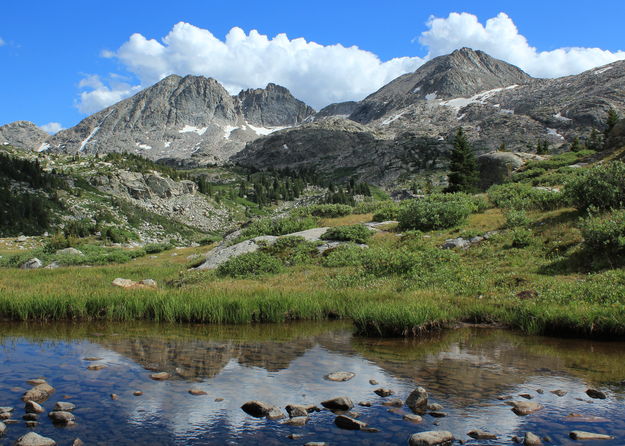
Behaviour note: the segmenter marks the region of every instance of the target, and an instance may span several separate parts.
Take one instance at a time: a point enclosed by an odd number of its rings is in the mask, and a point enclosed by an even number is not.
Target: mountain
[[[350,174],[385,185],[422,173],[431,173],[445,166],[445,157],[454,134],[462,126],[478,153],[493,151],[504,145],[510,151],[533,152],[538,142],[546,141],[552,150],[564,150],[575,137],[583,139],[594,129],[604,131],[608,112],[612,108],[622,115],[625,111],[625,61],[620,61],[576,75],[555,79],[535,79],[518,68],[479,51],[463,48],[448,55],[435,58],[413,72],[399,77],[358,103],[330,104],[307,121],[314,121],[249,142],[244,150],[232,157],[233,161],[244,166],[263,169],[279,166],[314,167],[330,176],[346,179]]]
[[[154,160],[168,159],[177,162],[185,162],[197,165],[222,162],[243,148],[245,143],[275,130],[296,125],[314,113],[313,109],[293,97],[287,89],[270,83],[266,89],[247,90],[236,96],[231,96],[220,83],[213,79],[200,76],[189,76],[183,77],[172,75],[137,94],[88,117],[74,127],[60,132],[49,139],[50,150],[68,153],[90,153],[123,152],[136,153]]]
[[[17,121],[12,123],[0,126],[0,144],[9,145],[23,149],[28,149],[41,151],[46,149],[45,141],[50,135],[33,123],[28,121]]]

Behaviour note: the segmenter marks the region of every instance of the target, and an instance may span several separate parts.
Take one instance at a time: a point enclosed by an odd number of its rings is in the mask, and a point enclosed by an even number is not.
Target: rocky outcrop
[[[494,184],[499,184],[510,178],[513,172],[523,166],[524,162],[522,158],[514,153],[506,152],[489,152],[478,157],[478,165],[480,172],[480,186],[484,190]]]
[[[18,121],[0,126],[0,145],[10,145],[17,148],[28,150],[42,151],[47,149],[45,142],[49,137],[48,133],[38,127],[34,123],[27,121]]]
[[[295,126],[314,114],[315,110],[308,106],[303,102],[293,97],[287,88],[271,83],[263,89],[250,89],[240,92],[238,96],[244,116],[249,123],[263,127]]]
[[[238,151],[249,141],[283,127],[297,125],[315,111],[294,98],[287,89],[271,84],[265,89],[243,91],[239,96],[231,96],[220,83],[213,79],[200,76],[184,76],[171,75],[152,86],[83,120],[76,126],[58,133],[47,141],[51,150],[69,153],[92,153],[123,152],[136,153],[154,160],[167,159],[172,163],[178,160],[197,165],[222,162]]]

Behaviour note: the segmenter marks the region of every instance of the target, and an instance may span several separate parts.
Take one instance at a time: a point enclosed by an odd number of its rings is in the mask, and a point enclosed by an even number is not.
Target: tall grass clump
[[[566,185],[565,192],[577,209],[586,209],[593,207],[604,210],[609,209],[621,209],[625,207],[625,162],[614,161],[587,169],[583,174],[575,178]]]

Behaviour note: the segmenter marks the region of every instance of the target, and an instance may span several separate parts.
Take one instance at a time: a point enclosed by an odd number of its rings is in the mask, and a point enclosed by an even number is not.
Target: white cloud
[[[427,23],[427,30],[421,33],[419,40],[428,50],[426,57],[405,57],[384,61],[374,54],[354,46],[346,47],[339,44],[325,46],[300,38],[290,39],[283,33],[271,38],[254,30],[247,34],[240,28],[232,28],[223,41],[209,31],[183,22],[176,24],[162,40],[149,39],[138,33],[134,34],[116,51],[104,50],[101,56],[119,60],[140,82],[133,86],[112,76],[106,86],[98,76],[83,78],[78,109],[85,113],[96,111],[156,82],[170,74],[208,76],[218,80],[234,95],[242,89],[264,87],[269,81],[285,86],[298,98],[317,108],[333,102],[362,99],[399,75],[415,70],[429,59],[465,46],[485,51],[493,56],[517,65],[532,75],[542,77],[554,77],[573,74],[620,59],[625,59],[625,52],[612,52],[594,48],[564,48],[541,52],[531,46],[507,14],[501,13],[481,24],[475,15],[467,13],[452,13],[446,18],[431,17]]]
[[[2,46],[6,44],[6,43],[0,36],[0,46]]]
[[[64,128],[60,123],[56,122],[51,122],[44,125],[40,126],[43,130],[51,134],[54,134],[64,129]]]
[[[526,38],[520,34],[512,19],[503,12],[495,17],[488,19],[484,26],[479,22],[476,16],[468,13],[452,13],[446,18],[431,17],[427,24],[429,29],[421,34],[419,42],[429,49],[427,59],[449,53],[458,48],[465,47],[482,50],[492,56],[516,65],[534,77],[557,77],[574,74],[619,60],[625,59],[625,51],[612,52],[595,48],[562,48],[550,51],[539,51],[534,47],[530,46]]]
[[[81,113],[88,114],[94,113],[127,97],[139,91],[142,88],[139,84],[134,86],[120,79],[124,78],[114,74],[110,76],[109,85],[106,85],[98,75],[88,75],[79,82],[79,88],[85,90],[80,92],[80,99],[76,106]]]

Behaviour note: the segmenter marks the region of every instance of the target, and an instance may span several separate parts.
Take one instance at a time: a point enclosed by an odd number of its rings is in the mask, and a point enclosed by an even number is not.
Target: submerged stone
[[[409,446],[447,446],[452,444],[454,440],[454,436],[450,432],[446,431],[428,431],[424,432],[418,433],[412,435],[409,440]]]

